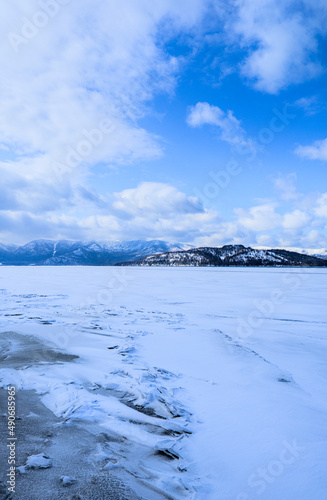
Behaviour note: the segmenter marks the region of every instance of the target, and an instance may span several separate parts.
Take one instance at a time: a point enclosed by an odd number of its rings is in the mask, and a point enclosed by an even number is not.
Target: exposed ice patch
[[[39,453],[41,454],[33,455],[29,456],[26,461],[26,468],[35,469],[46,469],[52,467],[52,460],[48,455],[44,453]]]
[[[72,485],[76,483],[76,479],[68,476],[61,476],[60,479],[61,482],[64,487],[67,487]]]

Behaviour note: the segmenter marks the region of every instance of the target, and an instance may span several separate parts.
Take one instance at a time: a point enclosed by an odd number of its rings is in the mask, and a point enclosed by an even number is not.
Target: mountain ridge
[[[91,240],[87,241],[56,240],[38,239],[21,246],[0,244],[0,265],[63,266],[110,266],[114,265],[155,266],[294,266],[327,267],[327,256],[294,251],[278,248],[273,249],[245,247],[244,245],[225,245],[221,247],[201,247],[195,248],[190,245],[160,240],[102,241]]]
[[[202,247],[174,252],[174,251],[166,252],[152,256],[148,256],[132,262],[123,262],[115,264],[122,266],[141,266],[145,267],[156,266],[175,266],[218,267],[239,266],[245,267],[249,266],[270,267],[327,267],[327,260],[320,257],[290,251],[281,249],[255,249],[241,245],[226,245],[222,247]]]
[[[181,250],[192,246],[179,243],[157,240],[143,241],[145,240],[119,241],[87,241],[51,240],[42,239],[38,240],[34,240],[22,246],[0,244],[0,265],[30,265],[49,266],[78,265],[102,266],[113,265],[123,260],[132,261],[146,256],[164,252],[170,250]]]

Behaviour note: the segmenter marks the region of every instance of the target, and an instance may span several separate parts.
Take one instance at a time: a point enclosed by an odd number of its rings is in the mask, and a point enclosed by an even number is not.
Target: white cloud
[[[113,204],[113,208],[118,211],[134,217],[140,216],[144,216],[150,219],[156,218],[165,214],[167,215],[195,213],[204,211],[202,205],[198,199],[194,197],[189,197],[172,186],[164,183],[146,182],[142,182],[137,188],[127,189],[114,195],[115,200]]]
[[[216,225],[216,226],[211,234],[201,235],[197,236],[194,241],[194,246],[221,246],[227,244],[247,244],[249,240],[248,239],[248,235],[239,226],[237,222],[225,222],[223,221]]]
[[[315,209],[315,214],[320,217],[327,217],[327,193],[323,193],[325,194],[322,194],[318,197],[317,202]]]
[[[311,196],[311,204],[305,208],[297,208],[302,205],[301,198],[292,199],[285,205],[280,201],[272,201],[253,206],[246,209],[238,208],[234,210],[234,217],[231,221],[222,219],[215,209],[205,209],[198,198],[185,194],[169,184],[153,182],[144,182],[136,187],[115,193],[111,198],[104,199],[88,191],[73,191],[73,200],[79,196],[86,209],[85,214],[76,214],[74,202],[69,210],[64,202],[58,203],[58,211],[44,210],[43,204],[60,194],[49,190],[38,201],[41,209],[37,212],[19,209],[22,204],[28,206],[28,198],[33,195],[31,189],[24,200],[14,200],[13,205],[6,210],[0,210],[0,240],[21,243],[41,237],[58,239],[62,238],[82,240],[96,239],[101,240],[160,239],[186,242],[201,246],[236,244],[284,247],[327,247],[326,221],[327,215],[327,193]],[[87,208],[88,202],[92,208],[92,216]]]
[[[307,211],[303,207],[293,206],[284,209],[272,203],[235,211],[236,218],[231,222],[222,221],[215,210],[206,210],[197,198],[191,197],[168,184],[144,183],[133,189],[126,189],[107,198],[98,195],[87,188],[88,173],[100,162],[109,167],[157,158],[162,155],[162,140],[139,123],[150,112],[152,99],[160,93],[173,94],[184,59],[170,55],[165,49],[165,41],[187,33],[194,44],[200,35],[202,15],[210,0],[159,0],[151,3],[147,0],[125,0],[119,4],[115,1],[85,0],[79,3],[67,0],[16,0],[4,3],[0,20],[2,39],[0,54],[1,73],[0,86],[0,147],[7,160],[0,162],[1,179],[0,194],[0,240],[22,242],[32,238],[43,237],[84,239],[89,238],[110,239],[155,238],[237,243],[268,239],[267,231],[291,231],[293,239],[304,237],[304,226],[314,217],[327,217],[327,202],[322,194]],[[325,2],[303,1],[312,14],[304,24],[304,18],[293,0],[236,0],[231,3],[235,8],[228,21],[227,31],[219,39],[237,44],[233,48],[247,51],[247,59],[242,68],[243,73],[254,82],[257,89],[273,93],[290,84],[314,76],[319,70],[319,65],[309,59],[316,49],[316,34],[321,32],[327,10]],[[221,139],[236,147],[253,145],[234,113],[200,101],[189,112],[187,122],[193,127],[209,124],[219,129]],[[310,158],[327,159],[327,139],[298,149],[298,153]],[[284,199],[292,204],[298,201],[296,190],[279,180],[276,184]],[[58,7],[55,13],[44,14],[50,4]],[[105,118],[108,126],[104,132],[100,126]],[[301,101],[296,105],[309,106],[311,101]],[[223,16],[224,9],[219,9],[219,16]]]
[[[275,229],[280,226],[281,222],[281,215],[276,212],[277,203],[268,203],[252,207],[248,210],[242,209],[235,209],[235,212],[238,217],[238,224],[242,227],[246,229],[251,231],[258,232]]]
[[[85,204],[93,204],[93,210],[103,204],[103,200],[86,188],[88,172],[100,162],[109,167],[157,158],[162,155],[162,140],[138,124],[139,120],[149,112],[152,98],[161,93],[172,94],[184,59],[169,55],[162,42],[179,33],[190,32],[201,19],[206,3],[200,0],[160,0],[151,4],[146,0],[125,0],[119,5],[113,0],[105,2],[98,0],[78,2],[59,0],[17,0],[2,6],[0,25],[2,40],[0,55],[1,74],[0,85],[0,148],[7,152],[7,161],[0,161],[0,169],[2,180],[0,191],[0,209],[17,212],[17,225],[25,210],[33,234],[34,229],[42,225],[33,223],[43,211],[58,235],[57,226],[52,217],[59,217],[61,212],[68,212],[73,216],[85,212]],[[14,224],[12,228],[13,234],[9,241],[15,238]],[[55,10],[49,11],[50,3]],[[107,126],[102,128],[105,119]]]
[[[317,35],[324,33],[327,11],[326,3],[307,0],[301,3],[301,8],[296,0],[286,0],[282,2],[278,0],[235,0],[236,16],[230,16],[227,22],[227,27],[230,31],[232,40],[235,44],[235,38],[248,52],[247,58],[240,68],[244,75],[254,82],[254,86],[259,90],[274,94],[293,83],[298,83],[316,76],[321,70],[320,64],[313,59],[312,55],[317,52]]]
[[[135,188],[125,190],[114,194],[111,210],[112,215],[96,216],[96,224],[100,230],[107,227],[112,233],[113,229],[117,238],[125,238],[129,239],[140,238],[148,239],[152,238],[190,241],[200,234],[211,233],[220,220],[216,211],[204,209],[199,199],[185,194],[169,184],[152,182],[144,182]]]
[[[281,199],[286,201],[290,201],[295,200],[299,198],[299,193],[297,192],[296,185],[297,177],[295,173],[293,173],[286,176],[281,176],[281,175],[273,180],[274,185]]]
[[[305,97],[296,100],[294,104],[297,107],[301,109],[308,115],[313,115],[320,111],[323,107],[323,105],[319,102],[318,97],[314,95],[315,96]]]
[[[255,245],[269,247],[285,247],[310,248],[327,247],[327,228],[326,224],[327,212],[327,193],[312,193],[307,199],[301,194],[291,190],[291,197],[286,191],[286,200],[284,189],[288,187],[281,181],[282,195],[278,201],[271,201],[245,209],[239,208],[234,209],[235,219],[230,222],[222,220],[217,223],[210,234],[196,237],[194,243],[200,245],[242,244],[251,246]],[[278,179],[286,181],[287,177]],[[292,175],[290,179],[294,182],[295,180]]]
[[[261,234],[256,237],[256,241],[257,245],[265,247],[270,247],[274,246],[274,239],[271,235],[267,234]]]
[[[78,239],[98,239],[102,240],[119,239],[125,240],[134,239],[164,239],[182,241],[191,241],[198,236],[212,233],[220,222],[220,218],[216,210],[206,210],[197,198],[188,196],[169,184],[145,182],[134,188],[115,193],[111,200],[104,200],[89,192],[73,192],[74,197],[82,196],[82,204],[91,203],[93,215],[82,216],[74,214],[74,210],[63,213],[62,207],[58,206],[57,214],[41,207],[39,213],[20,209],[27,203],[28,193],[25,199],[15,203],[10,209],[0,211],[0,240],[16,243],[23,243],[30,239],[35,239],[40,237]],[[58,193],[48,191],[39,201],[40,205],[49,197],[51,201]]]
[[[225,112],[220,108],[218,106],[212,105],[206,102],[199,102],[194,106],[190,107],[186,120],[188,125],[192,127],[200,127],[207,124],[218,127],[221,133],[221,139],[234,146],[243,146],[253,148],[253,144],[251,140],[247,138],[246,133],[241,126],[239,120],[234,116],[233,112],[229,110]]]
[[[218,107],[205,102],[198,102],[196,105],[190,108],[189,113],[187,117],[187,124],[192,127],[199,127],[206,124],[215,125],[221,127],[225,119],[225,113]]]
[[[282,223],[283,228],[287,230],[295,230],[306,227],[310,220],[310,219],[309,215],[304,212],[300,210],[294,210],[293,212],[287,213],[284,215]]]
[[[301,238],[301,242],[303,246],[311,248],[315,245],[320,245],[320,243],[325,244],[325,242],[322,234],[321,231],[320,231],[313,229],[308,233]],[[319,252],[319,250],[317,250],[317,255]]]
[[[315,141],[312,145],[308,146],[299,146],[295,149],[295,153],[299,156],[307,159],[327,161],[327,138],[323,140],[321,140]]]
[[[9,33],[0,53],[2,73],[0,84],[0,142],[17,150],[40,156],[44,152],[49,154],[56,160],[64,156],[67,148],[75,146],[82,138],[84,129],[95,129],[103,118],[111,119],[114,129],[95,151],[89,161],[125,161],[158,156],[161,148],[155,137],[138,126],[136,120],[146,112],[146,105],[157,92],[170,92],[174,88],[176,75],[179,68],[179,59],[168,55],[157,45],[156,32],[159,23],[168,16],[172,18],[177,29],[190,29],[197,16],[201,14],[202,6],[200,0],[193,0],[190,5],[183,0],[177,5],[172,1],[158,1],[149,9],[148,2],[127,0],[122,5],[112,1],[104,2],[87,0],[81,3],[71,2],[61,6],[54,17],[47,16],[39,1],[26,2],[19,0],[15,2],[15,10],[8,4],[2,8],[2,33]],[[16,46],[11,43],[10,32],[20,36],[28,30],[35,30],[35,35]],[[36,27],[37,13],[41,13],[49,19],[43,28]]]

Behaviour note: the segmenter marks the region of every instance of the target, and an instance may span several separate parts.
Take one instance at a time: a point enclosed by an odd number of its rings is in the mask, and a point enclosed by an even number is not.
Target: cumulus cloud
[[[96,216],[91,223],[101,229],[106,228],[118,238],[128,235],[128,239],[141,238],[147,239],[151,238],[180,240],[181,241],[190,241],[200,234],[210,233],[220,220],[218,213],[214,210],[206,210],[198,198],[187,195],[169,184],[153,182],[144,182],[135,188],[125,190],[114,194],[111,209],[111,215]]]
[[[312,229],[305,235],[300,240],[302,244],[306,247],[306,246],[310,248],[314,247],[315,245],[319,246],[320,245],[325,246],[325,239],[321,231],[315,230],[317,229]],[[326,249],[322,249],[323,251],[319,252],[319,250],[316,252],[317,254],[322,253]]]
[[[44,237],[58,239],[64,238],[82,240],[98,239],[104,240],[159,239],[192,243],[198,246],[211,245],[238,244],[278,247],[297,247],[306,246],[310,248],[327,246],[326,224],[327,212],[327,193],[312,194],[309,206],[299,196],[288,200],[287,205],[283,200],[266,202],[245,208],[235,208],[233,220],[225,220],[215,209],[207,210],[196,197],[190,196],[167,183],[145,182],[133,188],[117,192],[105,200],[88,191],[79,193],[85,205],[89,201],[93,206],[92,215],[74,214],[73,210],[64,213],[49,211],[32,212],[16,209],[0,210],[0,241],[10,241],[14,243],[24,243],[29,240]]]
[[[141,127],[137,121],[147,113],[149,104],[155,95],[162,92],[171,93],[174,89],[180,68],[181,58],[169,55],[158,41],[158,30],[161,25],[160,36],[164,36],[163,20],[170,19],[170,31],[180,32],[192,29],[193,24],[200,19],[205,5],[199,0],[177,2],[160,0],[150,5],[145,1],[137,2],[127,0],[121,5],[111,0],[107,2],[87,0],[81,3],[63,1],[33,0],[27,3],[22,0],[16,0],[14,4],[3,5],[0,26],[3,41],[0,52],[1,77],[0,82],[0,145],[18,160],[25,156],[32,162],[43,164],[43,179],[53,175],[54,163],[68,165],[66,172],[70,173],[82,164],[91,167],[100,161],[110,164],[128,163],[140,160],[156,158],[162,154],[161,142],[155,135]],[[101,126],[105,119],[107,124],[105,132]]]
[[[187,124],[191,127],[200,127],[204,125],[212,125],[217,127],[220,131],[222,140],[234,146],[241,147],[241,146],[253,148],[253,143],[247,136],[238,119],[234,116],[233,112],[229,110],[225,112],[220,108],[218,106],[212,105],[206,102],[199,102],[194,106],[190,107],[187,117]]]
[[[295,153],[299,156],[303,158],[315,160],[320,160],[327,161],[327,138],[322,140],[315,141],[312,145],[306,146],[299,146],[295,149]]]
[[[73,2],[68,0],[16,0],[4,3],[0,20],[1,43],[0,116],[1,181],[0,192],[0,240],[18,242],[40,237],[80,239],[107,239],[158,238],[225,243],[233,242],[274,241],[269,232],[291,232],[293,240],[316,235],[305,231],[305,225],[312,225],[313,216],[324,219],[327,213],[325,195],[319,195],[308,210],[298,206],[296,190],[279,180],[276,185],[284,200],[293,205],[284,209],[274,202],[235,211],[232,222],[223,221],[216,210],[207,210],[196,197],[189,196],[171,185],[153,182],[102,197],[88,188],[88,176],[98,164],[110,167],[158,158],[163,154],[162,140],[140,123],[149,113],[153,99],[162,92],[172,96],[185,60],[182,56],[171,55],[165,43],[174,37],[187,34],[190,43],[201,42],[203,14],[211,0],[159,0],[151,3],[147,0],[125,0],[119,4],[113,0]],[[327,8],[325,2],[303,0],[306,11],[297,10],[295,0],[231,0],[227,17],[225,8],[215,9],[219,19],[226,21],[226,31],[220,34],[220,43],[247,58],[238,69],[261,91],[276,93],[290,84],[315,76],[320,70],[319,63],[311,58],[317,48],[316,39],[326,22]],[[235,147],[254,147],[235,114],[205,102],[199,102],[189,110],[187,122],[192,128],[208,124],[216,127],[222,140]],[[297,153],[308,158],[327,159],[327,138],[310,146],[299,146]],[[314,103],[307,99],[295,104],[304,108]],[[308,229],[316,232],[319,225]]]
[[[89,235],[80,225],[80,221],[73,217],[64,215],[59,216],[48,213],[44,214],[29,213],[22,211],[6,211],[0,211],[0,241],[9,242],[16,244],[23,244],[31,240],[41,238],[78,240],[83,239]]]
[[[125,162],[156,157],[162,153],[160,141],[152,134],[138,126],[137,120],[147,112],[147,105],[158,92],[171,92],[174,88],[182,59],[168,54],[157,41],[159,25],[161,39],[182,31],[190,31],[201,23],[201,16],[210,2],[199,0],[159,0],[150,4],[146,1],[125,0],[121,6],[112,0],[105,2],[87,0],[81,3],[55,1],[58,7],[54,14],[48,14],[47,1],[32,0],[27,3],[22,0],[17,0],[14,5],[9,3],[3,5],[0,27],[5,36],[0,53],[2,76],[0,84],[0,143],[19,152],[38,154],[48,152],[54,161],[63,161],[70,147],[75,148],[84,137],[83,133],[98,127],[103,117],[111,120],[112,130],[85,160],[91,164],[96,161]],[[311,15],[301,14],[294,6],[296,0],[287,0],[281,3],[276,0],[235,0],[233,14],[229,12],[224,38],[227,44],[231,32],[237,37],[231,40],[234,46],[248,48],[248,58],[242,67],[245,75],[255,80],[259,89],[274,92],[291,82],[312,76],[320,69],[318,63],[310,62],[309,55],[316,50],[315,36],[320,30],[327,12],[323,2],[304,2]],[[231,142],[244,140],[244,131],[231,111],[225,113],[211,110],[211,119],[219,120],[224,140]],[[166,19],[170,21],[167,34],[163,33]],[[223,18],[224,12],[220,10],[217,17]]]
[[[272,180],[278,189],[278,199],[245,208],[234,208],[234,217],[232,221],[221,220],[216,226],[211,233],[204,236],[199,235],[195,240],[195,244],[203,245],[243,244],[251,246],[278,247],[291,247],[299,250],[304,247],[311,248],[327,247],[327,228],[326,224],[327,212],[327,193],[312,193],[304,195],[296,190],[296,175],[291,175]]]
[[[318,197],[317,202],[315,209],[315,214],[320,217],[327,217],[327,193],[323,193],[325,194],[322,194]]]
[[[41,237],[76,239],[124,240],[135,239],[164,239],[190,242],[200,235],[211,234],[221,221],[217,211],[205,209],[199,199],[185,194],[169,184],[150,182],[144,182],[135,188],[123,190],[106,199],[100,198],[91,192],[83,190],[74,194],[83,198],[83,204],[89,203],[93,204],[92,215],[83,216],[72,213],[56,215],[52,210],[36,212],[22,210],[15,205],[13,209],[0,211],[0,240],[16,243],[23,243],[27,240]]]
[[[163,19],[170,18],[178,30],[189,29],[201,14],[203,3],[198,0],[176,2],[159,0],[150,7],[147,1],[135,2],[128,0],[119,5],[114,1],[52,2],[58,7],[54,15],[47,14],[47,2],[16,0],[14,10],[10,4],[3,6],[1,20],[1,32],[7,35],[0,52],[2,75],[0,83],[0,142],[19,153],[26,152],[36,155],[47,152],[56,160],[65,155],[68,147],[73,147],[84,138],[84,132],[98,127],[102,119],[107,118],[112,124],[112,130],[94,150],[87,161],[126,161],[130,159],[154,157],[160,154],[160,146],[154,136],[137,125],[137,119],[145,115],[147,103],[159,92],[171,92],[175,84],[175,77],[179,69],[179,60],[160,48],[156,38],[157,28]]]
[[[253,231],[257,232],[269,230],[274,229],[280,226],[281,220],[281,215],[276,211],[277,203],[268,203],[266,204],[258,205],[251,208],[247,210],[243,209],[235,209],[235,213],[237,214],[238,218],[238,224],[244,228]]]
[[[204,210],[201,203],[196,197],[190,197],[179,191],[174,187],[168,184],[152,182],[143,182],[137,188],[127,189],[119,193],[115,193],[114,198],[113,208],[120,212],[127,214],[134,217],[139,216],[143,216],[151,219],[159,217],[166,214],[174,215],[181,214],[191,214],[205,211]]]
[[[194,242],[195,246],[221,246],[227,244],[245,244],[249,243],[248,233],[241,228],[237,222],[229,222],[223,221],[219,224],[217,224],[212,233],[204,235],[199,235],[195,238]]]
[[[60,231],[51,217],[64,212],[74,215],[84,211],[88,203],[95,209],[105,205],[105,201],[86,187],[88,173],[100,163],[110,167],[158,158],[163,152],[161,139],[140,125],[139,120],[145,117],[151,108],[151,101],[157,94],[173,94],[183,58],[170,55],[162,42],[179,33],[190,32],[201,19],[207,3],[200,0],[160,0],[151,4],[146,0],[138,2],[127,0],[120,4],[112,0],[106,2],[86,0],[78,3],[65,0],[16,0],[3,6],[0,21],[2,40],[0,55],[1,74],[0,85],[0,147],[6,154],[0,164],[2,181],[0,191],[0,209],[17,212],[17,225],[24,210],[30,221],[31,235],[41,231],[41,225],[32,223],[41,213],[50,214],[49,223],[53,225],[55,235]],[[13,223],[13,234],[9,241],[15,238]]]
[[[240,43],[247,52],[246,60],[241,64],[241,72],[254,83],[255,88],[268,93],[275,94],[292,83],[298,83],[314,77],[320,73],[322,68],[319,62],[312,57],[318,50],[317,37],[323,33],[327,15],[327,3],[308,0],[301,2],[302,9],[299,9],[299,3],[295,0],[286,0],[282,2],[277,0],[234,0],[236,16],[232,15],[227,21],[227,25],[230,30],[232,41]]]
[[[297,209],[289,213],[286,213],[283,218],[282,225],[286,230],[297,230],[297,229],[305,227],[309,223],[310,219],[309,215],[302,211]]]

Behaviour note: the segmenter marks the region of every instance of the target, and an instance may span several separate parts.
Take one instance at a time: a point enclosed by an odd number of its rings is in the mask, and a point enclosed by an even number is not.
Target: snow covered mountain
[[[313,255],[318,258],[325,259],[327,260],[327,255],[326,250],[324,253],[316,254]]]
[[[321,267],[327,266],[327,259],[320,258],[316,257],[280,249],[265,250],[261,249],[254,249],[240,245],[227,245],[220,248],[212,247],[205,247],[181,251],[169,251],[158,255],[148,256],[133,262],[122,262],[116,265],[151,266],[272,266]]]
[[[298,247],[276,247],[276,249],[280,249],[298,253],[306,255],[322,258],[327,260],[327,249],[325,248],[312,249],[314,248],[307,249]],[[255,247],[258,249],[266,249],[264,250],[271,249],[268,247]]]
[[[319,255],[312,255],[280,249],[254,249],[240,245],[227,245],[220,248],[212,247],[193,248],[189,245],[158,240],[147,241],[139,240],[122,242],[118,241],[91,241],[87,242],[62,240],[58,241],[46,240],[36,240],[21,246],[0,244],[0,265],[40,265],[51,266],[74,265],[95,266],[118,265],[157,266],[327,266],[327,256]]]
[[[184,244],[156,240],[148,241],[139,240],[123,242],[117,241],[107,241],[101,242],[91,241],[87,242],[62,240],[58,241],[46,240],[35,240],[23,246],[7,245],[0,244],[0,264],[5,265],[46,265],[50,266],[69,265],[113,265],[118,262],[127,261],[131,261],[142,258],[146,256],[169,251],[184,250],[192,247]]]

